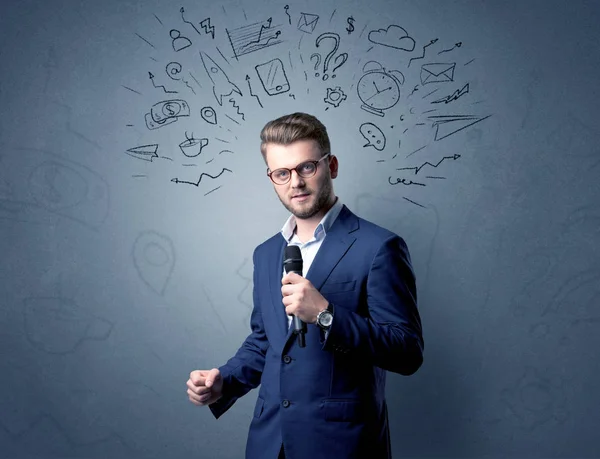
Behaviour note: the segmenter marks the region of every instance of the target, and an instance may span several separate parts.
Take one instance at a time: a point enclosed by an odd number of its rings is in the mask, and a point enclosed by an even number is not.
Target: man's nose
[[[300,187],[304,185],[304,180],[298,173],[295,169],[291,171],[291,175],[290,182],[292,187]]]

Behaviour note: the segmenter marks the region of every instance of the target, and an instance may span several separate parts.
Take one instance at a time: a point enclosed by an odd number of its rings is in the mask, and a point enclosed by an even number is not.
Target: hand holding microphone
[[[301,252],[298,246],[293,245],[285,247],[284,262],[284,266],[286,274],[282,279],[282,293],[283,297],[282,301],[286,309],[286,314],[293,315],[293,322],[294,332],[298,338],[299,347],[305,347],[305,334],[307,331],[306,323],[315,323],[317,315],[321,311],[327,307],[328,302],[312,284],[308,279],[302,277],[302,272],[303,264]]]

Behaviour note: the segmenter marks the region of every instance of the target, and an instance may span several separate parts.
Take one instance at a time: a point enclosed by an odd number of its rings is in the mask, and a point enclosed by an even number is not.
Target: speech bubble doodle
[[[385,148],[386,142],[386,138],[383,132],[375,124],[368,122],[369,123],[364,123],[360,126],[359,131],[363,137],[367,140],[367,144],[363,145],[363,149],[365,147],[371,146],[381,152]]]

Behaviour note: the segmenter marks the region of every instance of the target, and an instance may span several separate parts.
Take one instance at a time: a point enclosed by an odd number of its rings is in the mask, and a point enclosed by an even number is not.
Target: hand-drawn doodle
[[[286,4],[284,7],[285,13],[288,17],[288,20],[290,26],[291,24],[291,17],[288,10],[289,10],[289,5]]]
[[[394,106],[398,103],[400,96],[400,87],[404,82],[404,75],[400,72],[396,70],[387,71],[381,64],[375,61],[368,61],[363,68],[364,75],[360,79],[357,85],[357,92],[360,99],[363,103],[360,108],[370,113],[383,117],[384,111]]]
[[[177,93],[177,91],[167,90],[166,91],[166,87],[163,85],[156,85],[154,81],[155,76],[150,72],[147,73],[149,73],[149,77],[153,84],[154,88],[159,88],[163,89],[164,93]]]
[[[313,53],[310,57],[311,62],[314,59],[312,58],[316,58],[316,62],[314,66],[315,74],[316,77],[319,77],[319,74],[317,70],[320,64],[321,60],[321,55],[318,53]]]
[[[340,36],[336,33],[328,32],[322,33],[315,41],[316,48],[320,47],[321,40],[329,39],[333,39],[335,44],[333,49],[329,52],[323,60],[323,74],[322,78],[325,82],[329,77],[327,73],[329,67],[329,63],[339,48]],[[342,53],[336,57],[335,62],[341,59],[341,63],[336,66],[333,71],[343,65],[347,61],[348,57],[348,53]],[[312,58],[316,53],[311,56],[311,61]]]
[[[180,80],[184,82],[188,88],[190,88],[195,95],[196,93],[192,86],[190,86],[189,81],[185,80],[182,76],[182,65],[178,62],[169,62],[166,67],[165,70],[168,76],[172,79],[176,81]]]
[[[371,146],[379,151],[381,151],[385,148],[386,144],[386,138],[384,134],[379,127],[372,123],[368,122],[369,123],[364,123],[360,126],[359,131],[363,137],[367,140],[367,144],[363,145],[363,148]]]
[[[86,341],[104,341],[109,337],[115,325],[106,319],[96,316],[84,310],[71,299],[63,297],[31,297],[25,299],[23,311],[25,332],[26,338],[32,346],[39,350],[49,354],[63,355],[72,353]]]
[[[310,34],[312,34],[314,31],[318,22],[319,16],[314,14],[306,13],[301,12],[299,20],[297,26],[298,30]]]
[[[215,27],[210,24],[211,19],[209,17],[200,22],[200,26],[204,29],[205,33],[206,34],[210,33],[213,40],[215,37]]]
[[[181,7],[180,10],[182,21],[191,25],[198,34],[201,35],[201,33],[196,27],[193,22],[185,20],[184,13],[185,12],[184,7]]]
[[[257,101],[261,108],[264,108],[258,96],[252,92],[252,90],[250,82],[250,76],[248,75],[246,75],[246,79],[248,86],[249,92],[251,97],[255,97]]]
[[[325,102],[337,108],[347,97],[346,95],[338,85],[334,88],[327,88],[327,94],[324,99],[324,103]]]
[[[225,172],[232,172],[230,169],[226,168],[222,168],[221,172],[215,176],[206,173],[202,173],[196,182],[181,180],[179,178],[175,178],[171,179],[171,182],[178,183],[193,185],[197,187],[199,186],[201,182],[203,177],[208,177],[212,179],[215,179],[219,177]]]
[[[155,49],[156,49],[154,45],[146,39],[137,33],[134,34],[137,36],[150,46]]]
[[[187,131],[185,134],[186,140],[180,143],[179,146],[183,154],[187,157],[195,157],[201,154],[203,148],[208,145],[209,139],[207,138],[197,139],[193,137],[193,133],[191,138],[187,135]]]
[[[425,58],[426,48],[432,45],[438,41],[438,38],[434,38],[436,39],[432,39],[428,44],[423,46],[422,55],[418,57],[412,58],[409,61],[408,67],[410,67],[411,64],[413,60],[417,60]]]
[[[200,54],[203,65],[209,78],[213,84],[213,94],[219,105],[222,106],[222,97],[231,95],[234,91],[242,97],[242,92],[235,84],[230,81],[228,76],[216,63],[213,59],[208,56],[205,52],[201,51]]]
[[[347,18],[348,27],[347,25],[346,29],[349,35],[355,30],[355,28],[353,24],[355,21],[355,19],[351,16]]]
[[[141,159],[147,161],[152,162],[153,158],[158,158],[157,152],[159,144],[150,144],[148,145],[144,145],[131,148],[125,151],[127,154],[137,159]]]
[[[231,105],[237,110],[237,114],[241,116],[242,120],[245,120],[245,114],[240,111],[240,107],[237,105],[236,104],[235,99],[231,98],[230,97],[229,102],[233,104]]]
[[[462,42],[457,42],[452,48],[446,49],[439,52],[438,51],[438,55],[442,54],[443,53],[449,52],[455,49],[455,48],[459,48],[462,46]]]
[[[170,34],[172,41],[172,46],[174,51],[178,52],[191,46],[192,42],[185,36],[181,36],[181,32],[176,29],[171,29]]]
[[[255,68],[263,88],[267,94],[271,96],[283,93],[290,90],[290,85],[282,62],[278,57],[262,64],[256,65]]]
[[[457,90],[452,94],[442,98],[436,100],[431,102],[433,104],[437,104],[441,103],[448,104],[448,103],[456,100],[465,94],[469,93],[469,83],[466,83],[462,88]]]
[[[272,26],[272,17],[264,21],[241,27],[230,31],[226,29],[227,34],[236,59],[243,55],[266,48],[267,47],[276,45],[282,42],[283,40],[278,39],[281,33],[277,26]]]
[[[429,120],[434,121],[432,126],[436,128],[435,136],[434,140],[437,141],[441,140],[488,118],[492,115],[489,115],[482,117],[471,115],[437,115],[428,117]]]
[[[207,122],[210,124],[216,125],[217,123],[217,116],[216,112],[212,107],[208,106],[202,108],[200,113],[202,118]]]
[[[170,238],[154,231],[144,231],[139,234],[134,243],[132,250],[132,256],[134,265],[142,281],[151,289],[159,295],[163,295],[172,273],[175,263],[175,251],[173,243]]]
[[[385,29],[371,30],[368,35],[368,40],[373,43],[405,51],[412,52],[415,47],[415,40],[409,36],[407,31],[402,27],[395,25],[390,25]]]
[[[145,115],[146,124],[149,129],[156,129],[176,121],[180,117],[190,116],[190,111],[189,106],[186,101],[179,99],[160,101],[152,106],[150,112]]]
[[[412,180],[408,180],[403,178],[397,178],[392,183],[392,179],[391,177],[392,176],[388,177],[388,183],[391,185],[403,184],[404,185],[411,185],[426,186],[426,184],[417,182],[413,182]]]
[[[454,154],[454,155],[442,157],[438,162],[434,164],[428,161],[424,162],[422,165],[414,167],[408,167],[396,168],[396,170],[413,170],[415,174],[415,175],[419,173],[422,168],[426,166],[430,166],[436,168],[444,161],[447,160],[456,160],[462,156],[459,154]]]
[[[551,378],[529,365],[520,376],[509,386],[501,391],[502,402],[506,405],[507,413],[511,413],[517,421],[511,419],[506,421],[512,424],[517,424],[519,429],[530,432],[539,426],[551,422],[562,424],[570,418],[572,409],[569,405],[570,382],[563,378]]]
[[[423,85],[433,83],[437,83],[450,82],[454,81],[454,74],[456,63],[431,63],[427,64],[422,64],[420,76],[422,86]]]

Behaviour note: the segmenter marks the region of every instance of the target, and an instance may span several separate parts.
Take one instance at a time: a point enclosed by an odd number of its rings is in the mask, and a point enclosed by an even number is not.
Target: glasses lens
[[[309,177],[313,175],[316,171],[316,166],[314,163],[310,162],[300,164],[297,168],[297,170],[302,177]]]
[[[282,184],[288,181],[290,176],[290,172],[288,170],[284,169],[276,169],[271,175],[272,179],[278,184]]]

